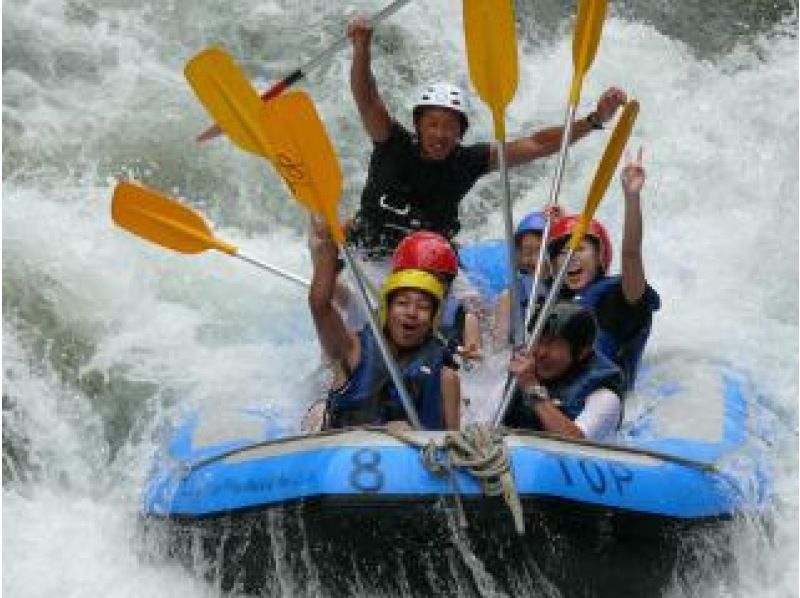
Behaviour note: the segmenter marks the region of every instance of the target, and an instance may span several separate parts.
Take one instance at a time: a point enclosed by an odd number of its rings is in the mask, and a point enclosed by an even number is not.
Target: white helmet
[[[425,85],[420,91],[413,107],[413,113],[415,121],[418,118],[420,109],[428,106],[448,108],[457,112],[461,117],[463,125],[462,130],[462,134],[466,131],[468,124],[468,120],[467,113],[469,109],[466,97],[461,88],[451,83],[443,82]]]

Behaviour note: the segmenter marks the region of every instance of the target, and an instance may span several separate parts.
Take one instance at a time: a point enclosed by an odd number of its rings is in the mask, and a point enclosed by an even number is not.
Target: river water
[[[191,408],[220,409],[257,403],[270,409],[292,431],[307,404],[291,391],[313,371],[319,355],[303,294],[291,285],[212,252],[189,257],[151,246],[113,227],[109,199],[116,180],[131,178],[186,200],[212,221],[219,236],[276,265],[307,275],[310,269],[303,235],[304,217],[273,172],[223,139],[199,147],[192,140],[208,121],[181,74],[185,61],[208,45],[221,44],[261,83],[288,71],[333,41],[353,11],[378,11],[380,3],[159,1],[133,3],[116,0],[7,0],[3,14],[3,589],[11,597],[215,596],[219,590],[172,563],[142,560],[136,545],[138,493],[165,423]],[[731,365],[752,380],[763,408],[776,420],[773,450],[777,496],[772,526],[746,526],[735,537],[731,567],[677,576],[665,596],[797,596],[798,174],[797,5],[792,2],[669,3],[636,0],[613,3],[597,57],[586,79],[579,113],[585,113],[605,87],[619,84],[642,103],[631,144],[643,145],[648,177],[644,192],[646,275],[665,297],[645,359],[652,364],[675,362],[675,376],[689,375],[693,355]],[[392,112],[407,123],[416,85],[445,78],[468,85],[459,3],[431,0],[412,3],[375,32],[374,71]],[[520,84],[507,116],[510,137],[561,121],[571,70],[571,3],[519,2]],[[305,86],[317,102],[340,157],[345,176],[342,215],[353,212],[370,150],[347,87],[350,52],[346,50],[309,76]],[[464,203],[464,241],[501,235],[498,178],[487,176]],[[571,150],[561,197],[567,208],[580,208],[607,136],[595,134]],[[512,179],[516,215],[542,205],[556,160],[546,160],[514,171]],[[598,212],[619,244],[622,201],[616,179]],[[491,136],[491,116],[474,95],[469,141]]]

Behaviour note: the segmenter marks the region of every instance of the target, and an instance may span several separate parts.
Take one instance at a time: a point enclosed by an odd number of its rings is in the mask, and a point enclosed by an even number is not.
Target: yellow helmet
[[[396,271],[387,277],[381,289],[380,306],[380,317],[381,325],[385,327],[388,311],[388,297],[394,291],[407,288],[414,289],[427,293],[437,299],[437,304],[434,315],[434,322],[436,322],[440,313],[442,301],[444,296],[444,288],[441,282],[433,275],[422,270],[407,269]]]

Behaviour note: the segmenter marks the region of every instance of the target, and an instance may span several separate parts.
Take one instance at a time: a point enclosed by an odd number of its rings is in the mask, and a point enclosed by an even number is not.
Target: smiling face
[[[455,111],[448,108],[434,107],[424,107],[415,123],[420,143],[421,153],[424,158],[431,160],[445,160],[459,143],[462,136],[462,121],[460,115]]]
[[[431,332],[436,311],[436,300],[427,293],[414,289],[400,289],[391,294],[389,301],[386,325],[387,334],[391,342],[400,350],[410,349],[420,346]]]
[[[565,283],[568,288],[575,291],[583,289],[591,283],[600,272],[601,266],[599,252],[597,246],[592,240],[584,238],[574,253],[566,274]],[[566,243],[559,253],[556,258],[556,269],[559,270],[563,265],[568,253],[568,247]]]

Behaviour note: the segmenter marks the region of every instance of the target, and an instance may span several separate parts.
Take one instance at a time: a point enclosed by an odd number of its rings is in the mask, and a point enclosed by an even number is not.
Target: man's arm
[[[563,413],[551,400],[543,399],[545,400],[535,400],[533,404],[533,410],[542,426],[545,431],[561,435],[565,437],[581,439],[585,437],[583,430],[567,417]]]
[[[645,181],[645,173],[642,163],[642,148],[640,147],[634,160],[627,159],[627,162],[621,173],[621,178],[625,201],[621,264],[622,280],[621,284],[624,297],[629,304],[635,304],[640,300],[646,289],[646,281],[642,256],[642,217],[640,203],[640,191]]]
[[[375,142],[382,142],[388,139],[391,131],[392,121],[387,108],[378,91],[376,82],[371,70],[370,44],[372,35],[372,27],[365,18],[357,18],[348,25],[347,34],[353,45],[353,57],[351,67],[350,80],[351,90],[364,126],[369,136]]]
[[[542,427],[545,431],[571,438],[584,438],[584,433],[573,421],[566,417],[547,395],[547,389],[541,385],[536,375],[536,361],[533,351],[522,351],[514,354],[508,369],[516,377],[518,385],[518,391],[522,393],[522,400],[527,401]]]
[[[511,166],[521,165],[536,159],[553,155],[559,151],[563,132],[563,126],[555,126],[537,131],[533,135],[511,141],[506,144],[507,163]],[[627,100],[626,94],[621,90],[613,87],[605,91],[597,103],[596,109],[587,117],[574,121],[571,132],[570,144],[584,137],[593,130],[595,124],[601,125],[609,121],[614,115],[618,107],[624,104]],[[497,168],[497,149],[493,144],[490,148],[490,169]]]

